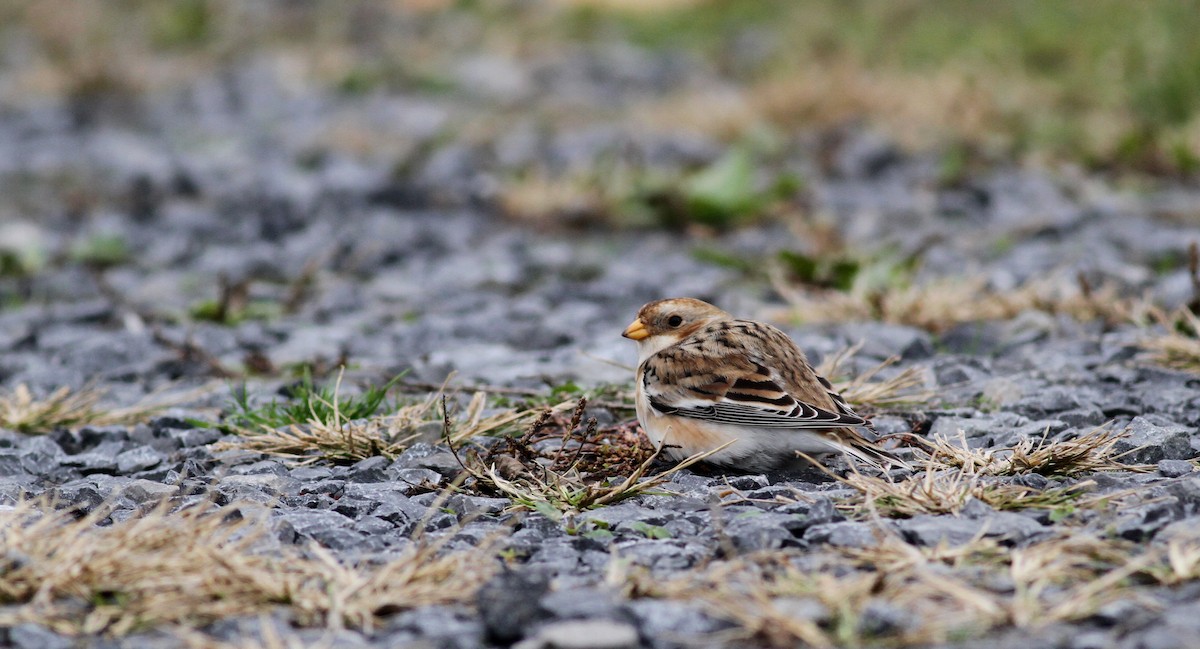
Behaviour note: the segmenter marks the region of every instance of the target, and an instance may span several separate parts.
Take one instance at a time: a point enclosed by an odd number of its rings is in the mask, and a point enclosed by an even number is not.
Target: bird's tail
[[[851,439],[842,442],[841,447],[844,453],[865,464],[885,471],[890,468],[900,468],[912,470],[912,466],[888,450],[874,443],[862,438]]]
[[[878,469],[886,470],[890,468],[912,470],[912,465],[895,456],[893,452],[871,443],[865,443],[845,447],[846,455]]]

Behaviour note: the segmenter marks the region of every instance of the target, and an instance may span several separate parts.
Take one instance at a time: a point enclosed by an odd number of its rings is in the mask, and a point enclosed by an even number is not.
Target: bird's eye
[[[667,324],[672,327],[677,327],[681,325],[683,321],[682,317],[678,315],[673,315],[668,318]]]

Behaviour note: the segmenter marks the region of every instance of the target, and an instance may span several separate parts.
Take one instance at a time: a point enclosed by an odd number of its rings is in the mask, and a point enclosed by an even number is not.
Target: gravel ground
[[[534,71],[483,58],[462,68],[482,98],[393,94],[353,98],[291,89],[260,65],[125,105],[58,103],[7,110],[0,123],[0,250],[28,270],[0,276],[0,387],[44,396],[60,386],[102,388],[105,407],[126,407],[184,393],[183,401],[134,425],[89,425],[32,434],[0,429],[0,504],[44,494],[80,511],[111,507],[103,525],[116,524],[164,497],[180,506],[207,499],[228,510],[266,504],[272,532],[282,545],[319,546],[345,562],[379,562],[409,546],[418,527],[446,537],[445,552],[469,548],[496,530],[507,530],[492,561],[506,566],[464,602],[382,612],[371,628],[294,629],[289,614],[237,617],[200,627],[205,642],[263,642],[282,633],[300,643],[385,647],[663,647],[789,644],[780,619],[829,631],[838,643],[914,644],[922,608],[879,596],[848,617],[809,597],[774,597],[775,620],[748,638],[737,614],[745,603],[705,601],[699,580],[690,598],[649,595],[630,583],[674,584],[739,557],[778,553],[811,577],[851,550],[878,546],[882,534],[920,550],[965,546],[980,536],[1017,551],[1069,533],[1149,548],[1195,533],[1200,486],[1192,459],[1200,453],[1200,381],[1147,363],[1139,346],[1148,330],[1029,310],[1009,319],[951,326],[937,332],[877,321],[791,326],[784,297],[756,271],[715,263],[698,249],[756,262],[813,244],[784,224],[749,225],[731,232],[543,228],[502,218],[496,197],[513,172],[531,165],[592,165],[615,149],[667,168],[687,168],[719,158],[723,145],[699,133],[642,131],[604,122],[554,130],[523,122],[485,143],[445,135],[485,103],[565,89],[559,101],[656,93],[680,63],[634,52],[573,56]],[[298,467],[279,458],[211,446],[232,438],[205,422],[230,409],[236,374],[248,367],[270,370],[248,383],[253,398],[266,401],[288,382],[291,367],[348,364],[347,390],[405,373],[405,381],[522,388],[549,394],[554,386],[628,385],[636,351],[618,334],[643,302],[677,294],[700,297],[741,315],[777,319],[817,359],[862,341],[853,368],[861,371],[897,354],[902,360],[887,372],[919,367],[932,401],[875,414],[881,432],[965,437],[971,448],[1006,447],[1028,439],[1067,440],[1111,421],[1126,461],[1152,470],[1009,478],[1041,492],[1078,485],[1095,507],[1001,511],[977,499],[954,514],[871,519],[839,507],[854,491],[820,473],[749,475],[680,471],[663,487],[670,495],[645,495],[560,520],[512,508],[509,499],[460,493],[444,503],[413,483],[445,484],[461,470],[445,450],[419,443],[396,458]],[[850,250],[920,252],[919,281],[979,276],[999,290],[1043,280],[1066,291],[1109,285],[1173,308],[1193,298],[1186,247],[1200,238],[1194,215],[1200,192],[1183,185],[1134,194],[1080,173],[992,165],[942,183],[938,155],[908,154],[866,128],[845,128],[833,148],[811,135],[782,138],[776,167],[800,174],[811,213],[828,217]],[[940,639],[959,647],[1186,647],[1196,638],[1195,581],[1138,584],[1092,611],[1029,624],[1008,622]],[[182,632],[146,628],[118,641],[99,635],[68,636],[32,620],[0,631],[0,640],[15,647],[182,646]],[[227,324],[190,316],[221,302],[222,288],[250,306]],[[353,155],[330,143],[347,123],[377,139],[367,155]],[[592,409],[602,424],[627,422],[629,411]],[[1033,596],[1046,609],[1070,591]]]

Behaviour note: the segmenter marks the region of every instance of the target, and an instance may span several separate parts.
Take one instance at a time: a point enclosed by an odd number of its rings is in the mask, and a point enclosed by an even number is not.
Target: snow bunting
[[[814,372],[802,351],[786,334],[770,324],[736,318],[709,303],[689,298],[673,298],[647,303],[621,335],[637,342],[639,354],[636,376],[636,412],[647,436],[671,456],[678,459],[733,443],[707,459],[710,463],[752,471],[774,468],[802,454],[844,453],[875,467],[904,463],[854,430],[871,427],[869,422],[855,413],[826,380]]]

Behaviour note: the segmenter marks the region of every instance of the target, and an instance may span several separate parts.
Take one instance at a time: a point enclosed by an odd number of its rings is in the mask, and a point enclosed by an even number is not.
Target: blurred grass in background
[[[691,128],[732,141],[764,125],[787,131],[820,128],[860,119],[877,126],[910,147],[973,147],[990,155],[1080,163],[1092,168],[1166,175],[1194,174],[1200,165],[1200,0],[1010,2],[890,0],[569,0],[534,2],[375,0],[241,2],[234,0],[0,0],[0,102],[146,93],[257,58],[271,58],[301,86],[317,86],[346,95],[391,91],[445,93],[457,91],[445,67],[464,54],[491,54],[521,61],[622,41],[656,53],[675,52],[707,68],[721,84],[685,87],[623,107],[631,123],[668,128]]]

